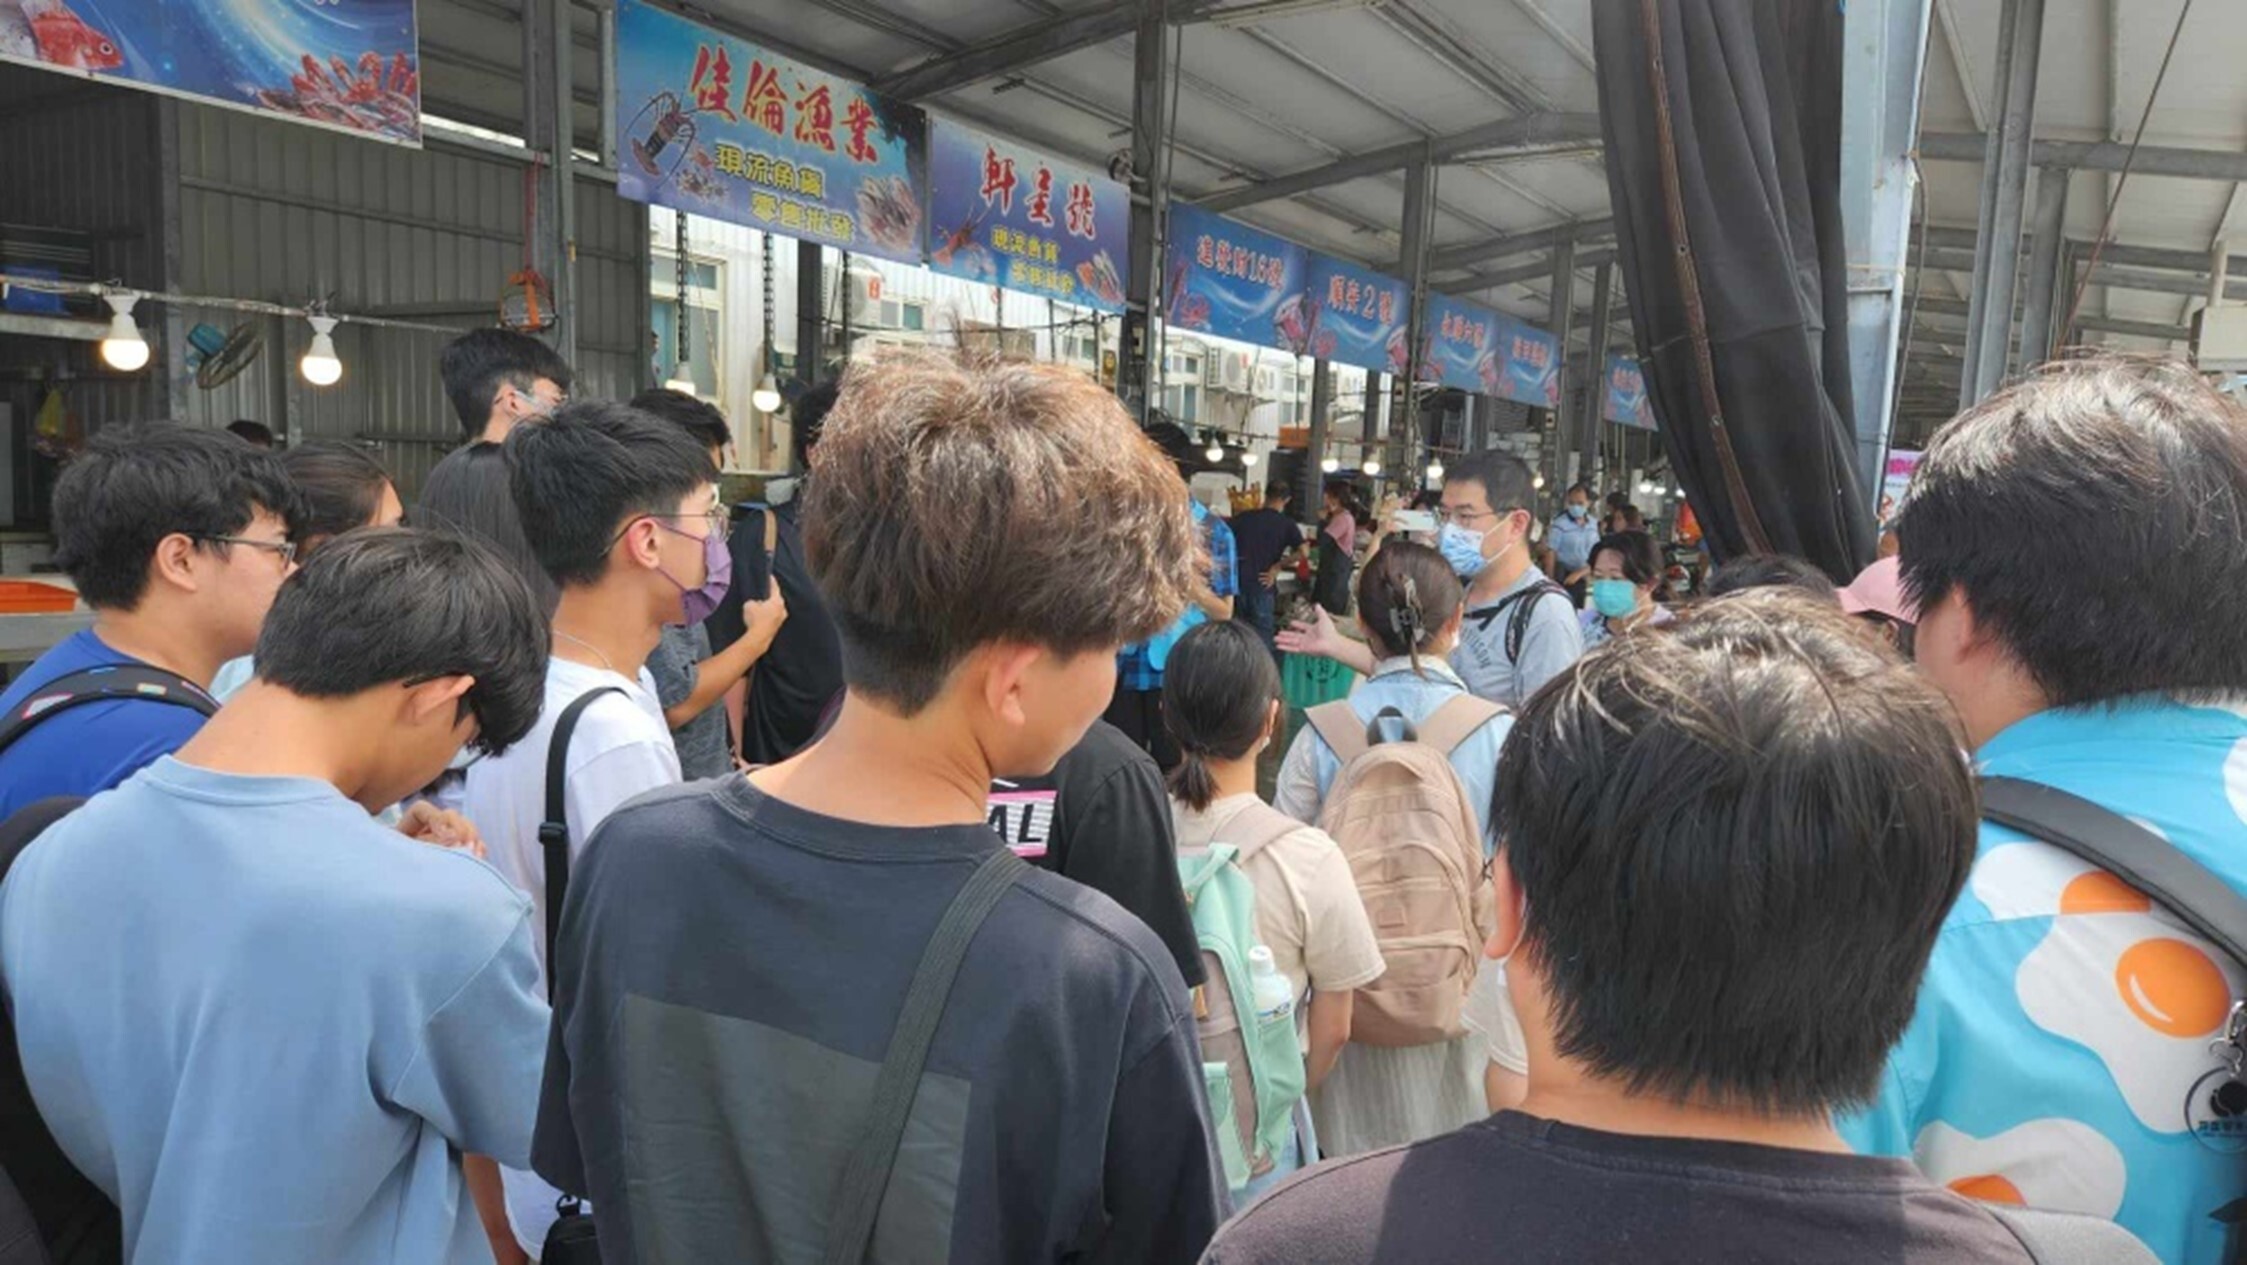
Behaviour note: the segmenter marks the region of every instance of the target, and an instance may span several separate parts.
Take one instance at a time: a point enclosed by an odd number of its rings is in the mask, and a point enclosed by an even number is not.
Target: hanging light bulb
[[[1212,463],[1220,463],[1224,457],[1224,450],[1220,442],[1213,440],[1205,452],[1205,458]]]
[[[1375,457],[1369,455],[1363,462],[1361,468],[1364,474],[1369,477],[1374,477],[1380,475],[1382,467],[1380,461]]]
[[[1533,481],[1533,488],[1540,490],[1546,486],[1546,481],[1545,476],[1540,473],[1534,476]]]
[[[1643,494],[1651,495],[1654,491],[1655,487],[1651,480],[1642,479],[1638,485],[1638,491]]]
[[[1425,470],[1426,478],[1429,483],[1439,483],[1443,480],[1445,469],[1440,459],[1431,459]]]
[[[307,317],[315,333],[310,346],[300,361],[300,371],[306,380],[314,386],[325,387],[337,384],[343,373],[343,368],[332,339],[332,332],[338,322],[336,318],[316,314]]]
[[[1244,468],[1254,467],[1259,459],[1258,453],[1244,449],[1241,455],[1241,462]]]
[[[1322,460],[1321,465],[1322,472],[1329,474],[1338,472],[1340,465],[1339,459],[1328,455]]]
[[[134,321],[131,314],[140,297],[137,292],[117,291],[102,295],[114,313],[108,331],[100,344],[100,354],[107,364],[120,371],[131,372],[143,368],[150,360],[150,349]]]
[[[778,411],[782,404],[782,397],[776,379],[768,373],[752,394],[752,404],[758,411],[770,414]]]

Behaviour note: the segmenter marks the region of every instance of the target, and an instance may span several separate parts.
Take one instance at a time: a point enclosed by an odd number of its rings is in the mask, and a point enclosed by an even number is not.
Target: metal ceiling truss
[[[1345,182],[1398,170],[1423,157],[1440,165],[1462,161],[1467,156],[1524,146],[1573,145],[1600,140],[1599,120],[1595,114],[1538,113],[1489,123],[1447,136],[1402,143],[1197,199],[1202,208],[1220,213]]]

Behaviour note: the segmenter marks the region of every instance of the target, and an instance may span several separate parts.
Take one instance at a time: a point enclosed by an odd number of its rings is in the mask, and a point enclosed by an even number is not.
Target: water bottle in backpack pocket
[[[1260,838],[1243,847],[1219,842],[1204,852],[1179,856],[1181,878],[1208,980],[1195,991],[1195,1012],[1214,1124],[1229,1186],[1236,1191],[1270,1170],[1295,1126],[1294,1109],[1306,1090],[1306,1068],[1295,1018],[1296,1000],[1291,982],[1274,967],[1271,950],[1258,941],[1255,886],[1240,867],[1242,860],[1300,825],[1273,814],[1277,821],[1265,824]]]

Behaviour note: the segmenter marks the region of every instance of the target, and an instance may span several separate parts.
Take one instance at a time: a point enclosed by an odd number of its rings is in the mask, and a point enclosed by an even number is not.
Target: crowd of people
[[[1498,453],[1456,461],[1417,540],[1333,494],[1311,548],[1349,562],[1346,593],[1277,628],[1269,581],[1299,537],[1282,496],[1228,526],[1192,502],[1178,462],[1093,381],[1066,368],[886,354],[793,403],[798,475],[737,506],[719,494],[727,419],[689,395],[573,399],[571,368],[530,337],[480,330],[447,347],[441,369],[464,436],[411,505],[364,451],[159,424],[99,431],[54,489],[57,556],[94,618],[0,693],[0,1261],[861,1261],[1612,1261],[2224,1261],[2247,1099],[2242,970],[2222,916],[2108,856],[2160,856],[2247,893],[2247,415],[2185,365],[2095,357],[2052,365],[1970,409],[1934,437],[1894,522],[1899,551],[1845,584],[1796,559],[1731,559],[1692,603],[1664,603],[1653,538],[1579,487],[1544,533],[1530,470]],[[1337,659],[1364,680],[1291,726],[1277,654]]]

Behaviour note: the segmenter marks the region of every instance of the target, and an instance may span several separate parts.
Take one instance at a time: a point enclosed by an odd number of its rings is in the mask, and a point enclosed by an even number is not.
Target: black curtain
[[[1593,0],[1594,34],[1605,159],[1633,330],[1665,448],[1719,560],[1761,551],[1797,554],[1845,581],[1874,556],[1871,520],[1855,466],[1846,314],[1847,292],[1839,193],[1843,17],[1834,0]]]

